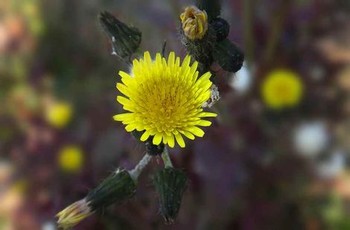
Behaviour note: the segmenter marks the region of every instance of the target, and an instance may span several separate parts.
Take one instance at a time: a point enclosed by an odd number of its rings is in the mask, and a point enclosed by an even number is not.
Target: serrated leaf
[[[237,72],[242,66],[244,59],[244,55],[242,51],[233,43],[227,39],[217,43],[212,53],[213,55],[214,60],[225,70],[231,72]]]
[[[99,20],[102,27],[107,34],[111,40],[112,46],[112,54],[118,56],[123,59],[131,56],[138,48],[141,42],[142,33],[136,28],[129,26],[122,22],[116,18],[111,14],[105,11],[105,12],[100,13]]]
[[[207,12],[209,22],[213,19],[219,16],[221,12],[221,1],[219,0],[196,0],[196,5],[199,9],[204,10]]]

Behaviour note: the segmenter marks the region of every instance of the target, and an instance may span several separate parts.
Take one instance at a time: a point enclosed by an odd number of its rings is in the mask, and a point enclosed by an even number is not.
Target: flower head
[[[185,36],[192,40],[198,39],[202,39],[206,33],[208,29],[208,23],[207,14],[205,11],[201,11],[201,10],[194,6],[190,6],[185,8],[185,10],[180,16],[183,31],[184,31]]]
[[[157,145],[161,143],[174,147],[176,141],[181,147],[185,147],[184,136],[192,140],[197,136],[202,138],[204,131],[197,126],[210,126],[212,122],[201,119],[207,117],[215,117],[216,113],[204,112],[202,106],[211,96],[211,92],[210,88],[213,83],[209,80],[211,75],[208,71],[198,79],[197,62],[190,65],[190,56],[186,56],[182,64],[179,57],[175,57],[175,53],[171,52],[167,60],[158,53],[153,61],[149,53],[145,51],[143,59],[133,61],[133,66],[130,74],[120,71],[122,83],[117,83],[117,89],[126,96],[117,96],[117,101],[122,104],[127,113],[115,115],[114,119],[121,122],[126,125],[125,129],[129,132],[135,130],[144,132],[139,140],[144,141],[153,137],[153,144]]]
[[[263,81],[261,90],[262,96],[264,101],[267,106],[273,109],[280,109],[297,105],[301,99],[302,95],[303,86],[299,76],[295,73],[291,71],[287,70],[279,69],[281,70],[276,70],[269,73],[267,77]]]

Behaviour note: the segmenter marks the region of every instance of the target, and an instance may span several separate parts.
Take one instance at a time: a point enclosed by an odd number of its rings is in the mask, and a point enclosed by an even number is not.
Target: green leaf
[[[220,42],[218,42],[212,52],[214,60],[217,61],[220,66],[225,70],[231,72],[237,72],[242,66],[244,59],[244,55],[240,49],[233,43],[227,39],[224,40]]]
[[[123,59],[128,58],[137,50],[141,42],[142,33],[136,28],[129,26],[125,24],[116,18],[108,12],[102,12],[99,16],[99,20],[102,27],[107,34],[111,40],[112,46],[112,54],[118,56]]]
[[[196,0],[196,5],[199,9],[207,11],[208,17],[209,22],[213,19],[219,16],[221,12],[221,1],[219,0]]]

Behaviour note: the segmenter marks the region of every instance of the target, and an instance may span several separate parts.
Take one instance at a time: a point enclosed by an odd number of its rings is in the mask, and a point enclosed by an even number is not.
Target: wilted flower
[[[91,207],[89,207],[89,203],[86,199],[82,199],[72,204],[57,214],[58,220],[57,222],[59,227],[64,228],[62,229],[67,229],[71,228],[77,224],[82,220],[91,215],[92,213]]]
[[[136,186],[134,179],[130,175],[128,171],[118,169],[105,179],[95,188],[90,191],[85,198],[72,204],[57,214],[58,220],[57,222],[59,227],[66,229],[71,228],[76,225],[81,221],[95,212],[103,210],[108,206],[116,203],[118,204],[130,198],[135,194]]]
[[[65,102],[55,102],[55,103],[48,105],[48,106],[45,112],[45,117],[48,123],[54,127],[57,128],[64,128],[70,121],[72,117],[72,107],[69,103]]]
[[[300,101],[302,96],[303,90],[303,85],[299,75],[293,71],[281,69],[270,72],[262,82],[261,91],[264,103],[269,107],[273,109],[281,109],[296,106]]]
[[[197,68],[198,64],[196,61],[190,66],[190,56],[186,57],[181,65],[179,57],[175,57],[175,53],[171,52],[167,60],[158,53],[155,60],[153,62],[149,52],[145,52],[143,60],[134,60],[131,75],[120,70],[119,74],[123,83],[117,83],[118,90],[126,96],[117,96],[117,101],[123,105],[123,108],[130,112],[116,115],[115,114],[114,119],[121,122],[126,125],[125,129],[129,132],[135,130],[140,131],[144,131],[140,139],[142,142],[148,140],[148,138],[153,137],[153,144],[158,145],[161,143],[174,147],[176,141],[181,147],[185,147],[183,135],[192,140],[197,136],[202,138],[204,131],[197,126],[210,126],[212,122],[201,119],[207,117],[216,117],[216,113],[204,112],[202,106],[211,96],[211,90],[212,82],[209,80],[211,75],[208,71],[199,78]]]
[[[80,170],[82,168],[84,159],[83,153],[80,147],[79,146],[71,145],[67,145],[69,146],[65,146],[59,151],[58,158],[58,162],[60,169],[66,172],[76,172]]]
[[[202,39],[206,33],[208,29],[208,24],[207,13],[204,11],[202,11],[195,6],[190,6],[185,8],[185,10],[180,16],[183,31],[184,31],[185,36],[192,40],[198,39]]]

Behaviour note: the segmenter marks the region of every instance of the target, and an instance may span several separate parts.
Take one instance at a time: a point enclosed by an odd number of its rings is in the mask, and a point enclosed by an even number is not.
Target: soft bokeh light
[[[60,169],[65,172],[71,173],[78,172],[82,168],[84,161],[84,154],[80,147],[75,145],[66,145],[59,151],[58,156],[58,164]]]

